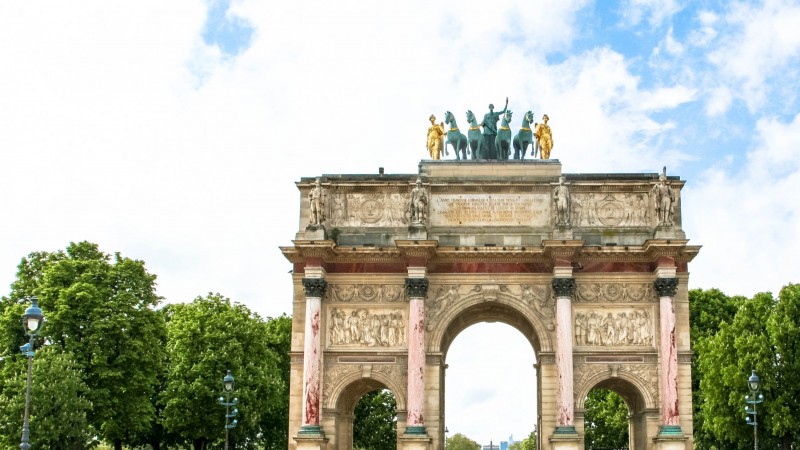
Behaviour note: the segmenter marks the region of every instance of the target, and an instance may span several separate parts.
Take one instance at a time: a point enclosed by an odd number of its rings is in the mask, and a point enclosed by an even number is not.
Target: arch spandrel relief
[[[586,347],[594,351],[612,351],[628,347],[652,349],[655,345],[657,338],[655,332],[654,313],[652,308],[620,307],[601,307],[595,308],[579,307],[574,309],[573,328],[576,347]]]
[[[376,380],[391,390],[395,396],[398,410],[405,409],[406,400],[404,387],[407,382],[407,374],[401,365],[405,361],[401,361],[397,364],[344,364],[338,363],[325,366],[322,399],[323,408],[335,409],[342,391],[353,382],[364,379],[372,379]]]
[[[576,399],[576,407],[583,408],[584,400],[590,391],[599,383],[606,380],[617,378],[630,382],[637,388],[644,399],[646,408],[658,408],[659,401],[658,380],[658,367],[653,364],[582,364],[576,366],[574,374]]]

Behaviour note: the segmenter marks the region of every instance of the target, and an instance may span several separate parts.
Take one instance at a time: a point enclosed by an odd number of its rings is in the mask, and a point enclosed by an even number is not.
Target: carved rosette
[[[429,280],[426,278],[406,278],[405,282],[406,290],[407,297],[412,298],[425,298],[428,290],[429,284]]]
[[[558,278],[553,278],[552,283],[553,291],[556,297],[565,297],[572,298],[575,292],[576,287],[576,283],[574,278],[570,277],[556,277]]]
[[[325,295],[327,284],[326,280],[322,278],[303,278],[302,281],[305,291],[306,297],[321,298]]]
[[[673,277],[674,278],[662,278],[660,277],[655,280],[654,284],[654,288],[659,297],[674,297],[677,291],[678,279]]]

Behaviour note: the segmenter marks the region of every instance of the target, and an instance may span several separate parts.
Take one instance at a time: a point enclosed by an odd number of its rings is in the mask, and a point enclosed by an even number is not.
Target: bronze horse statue
[[[501,123],[498,128],[495,143],[499,153],[498,158],[500,160],[508,160],[510,155],[512,137],[509,125],[512,118],[512,111],[508,110],[503,114]]]
[[[447,139],[445,145],[450,144],[454,150],[457,159],[467,159],[467,147],[468,143],[467,138],[464,134],[460,132],[455,119],[453,115],[450,111],[446,111],[444,122],[450,126],[447,132]]]
[[[520,131],[513,137],[514,159],[524,159],[529,145],[533,143],[533,134],[531,128],[531,124],[533,121],[533,115],[532,111],[527,111],[523,117]],[[536,146],[533,147],[532,157],[536,157]]]
[[[472,159],[485,159],[482,151],[483,137],[478,123],[472,111],[468,110],[466,113],[467,120],[469,124],[468,137],[468,142],[471,151]]]

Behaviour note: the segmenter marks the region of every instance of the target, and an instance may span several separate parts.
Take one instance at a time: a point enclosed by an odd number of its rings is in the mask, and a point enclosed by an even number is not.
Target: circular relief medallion
[[[382,218],[384,211],[383,205],[379,202],[375,200],[366,200],[360,205],[359,212],[359,217],[364,223],[368,223],[370,224],[378,222]]]
[[[610,200],[598,203],[596,211],[598,220],[604,225],[611,226],[615,226],[620,224],[624,217],[624,210],[622,206],[619,202]]]

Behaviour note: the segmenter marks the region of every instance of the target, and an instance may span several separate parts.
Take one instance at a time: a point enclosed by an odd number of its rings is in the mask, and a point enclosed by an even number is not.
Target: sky
[[[507,96],[517,126],[523,111],[532,110],[536,120],[548,113],[555,143],[551,157],[561,161],[564,173],[659,172],[663,168],[687,181],[682,196],[684,227],[691,244],[704,246],[690,266],[690,288],[713,288],[748,296],[799,281],[794,255],[800,247],[800,5],[799,1],[570,0],[517,2],[409,1],[398,2],[210,0],[45,2],[8,0],[0,3],[0,286],[6,294],[21,258],[33,251],[56,251],[72,241],[89,240],[107,252],[142,260],[158,278],[158,293],[168,302],[182,302],[217,291],[267,317],[289,312],[291,304],[290,266],[277,247],[290,244],[299,228],[299,194],[294,183],[304,176],[341,173],[416,173],[418,162],[427,156],[424,141],[430,115],[453,111],[463,127],[466,109],[482,114],[490,102],[500,106]],[[536,413],[503,414],[510,394],[484,395],[493,385],[462,388],[449,377],[447,427],[479,441],[528,435]],[[496,366],[456,349],[462,345],[491,354],[501,346],[502,326],[476,325],[457,338],[448,356],[449,374],[497,372]],[[504,370],[502,379],[533,386],[529,370],[535,359],[508,353],[502,360],[525,359],[519,369]],[[480,396],[492,400],[473,407]]]

